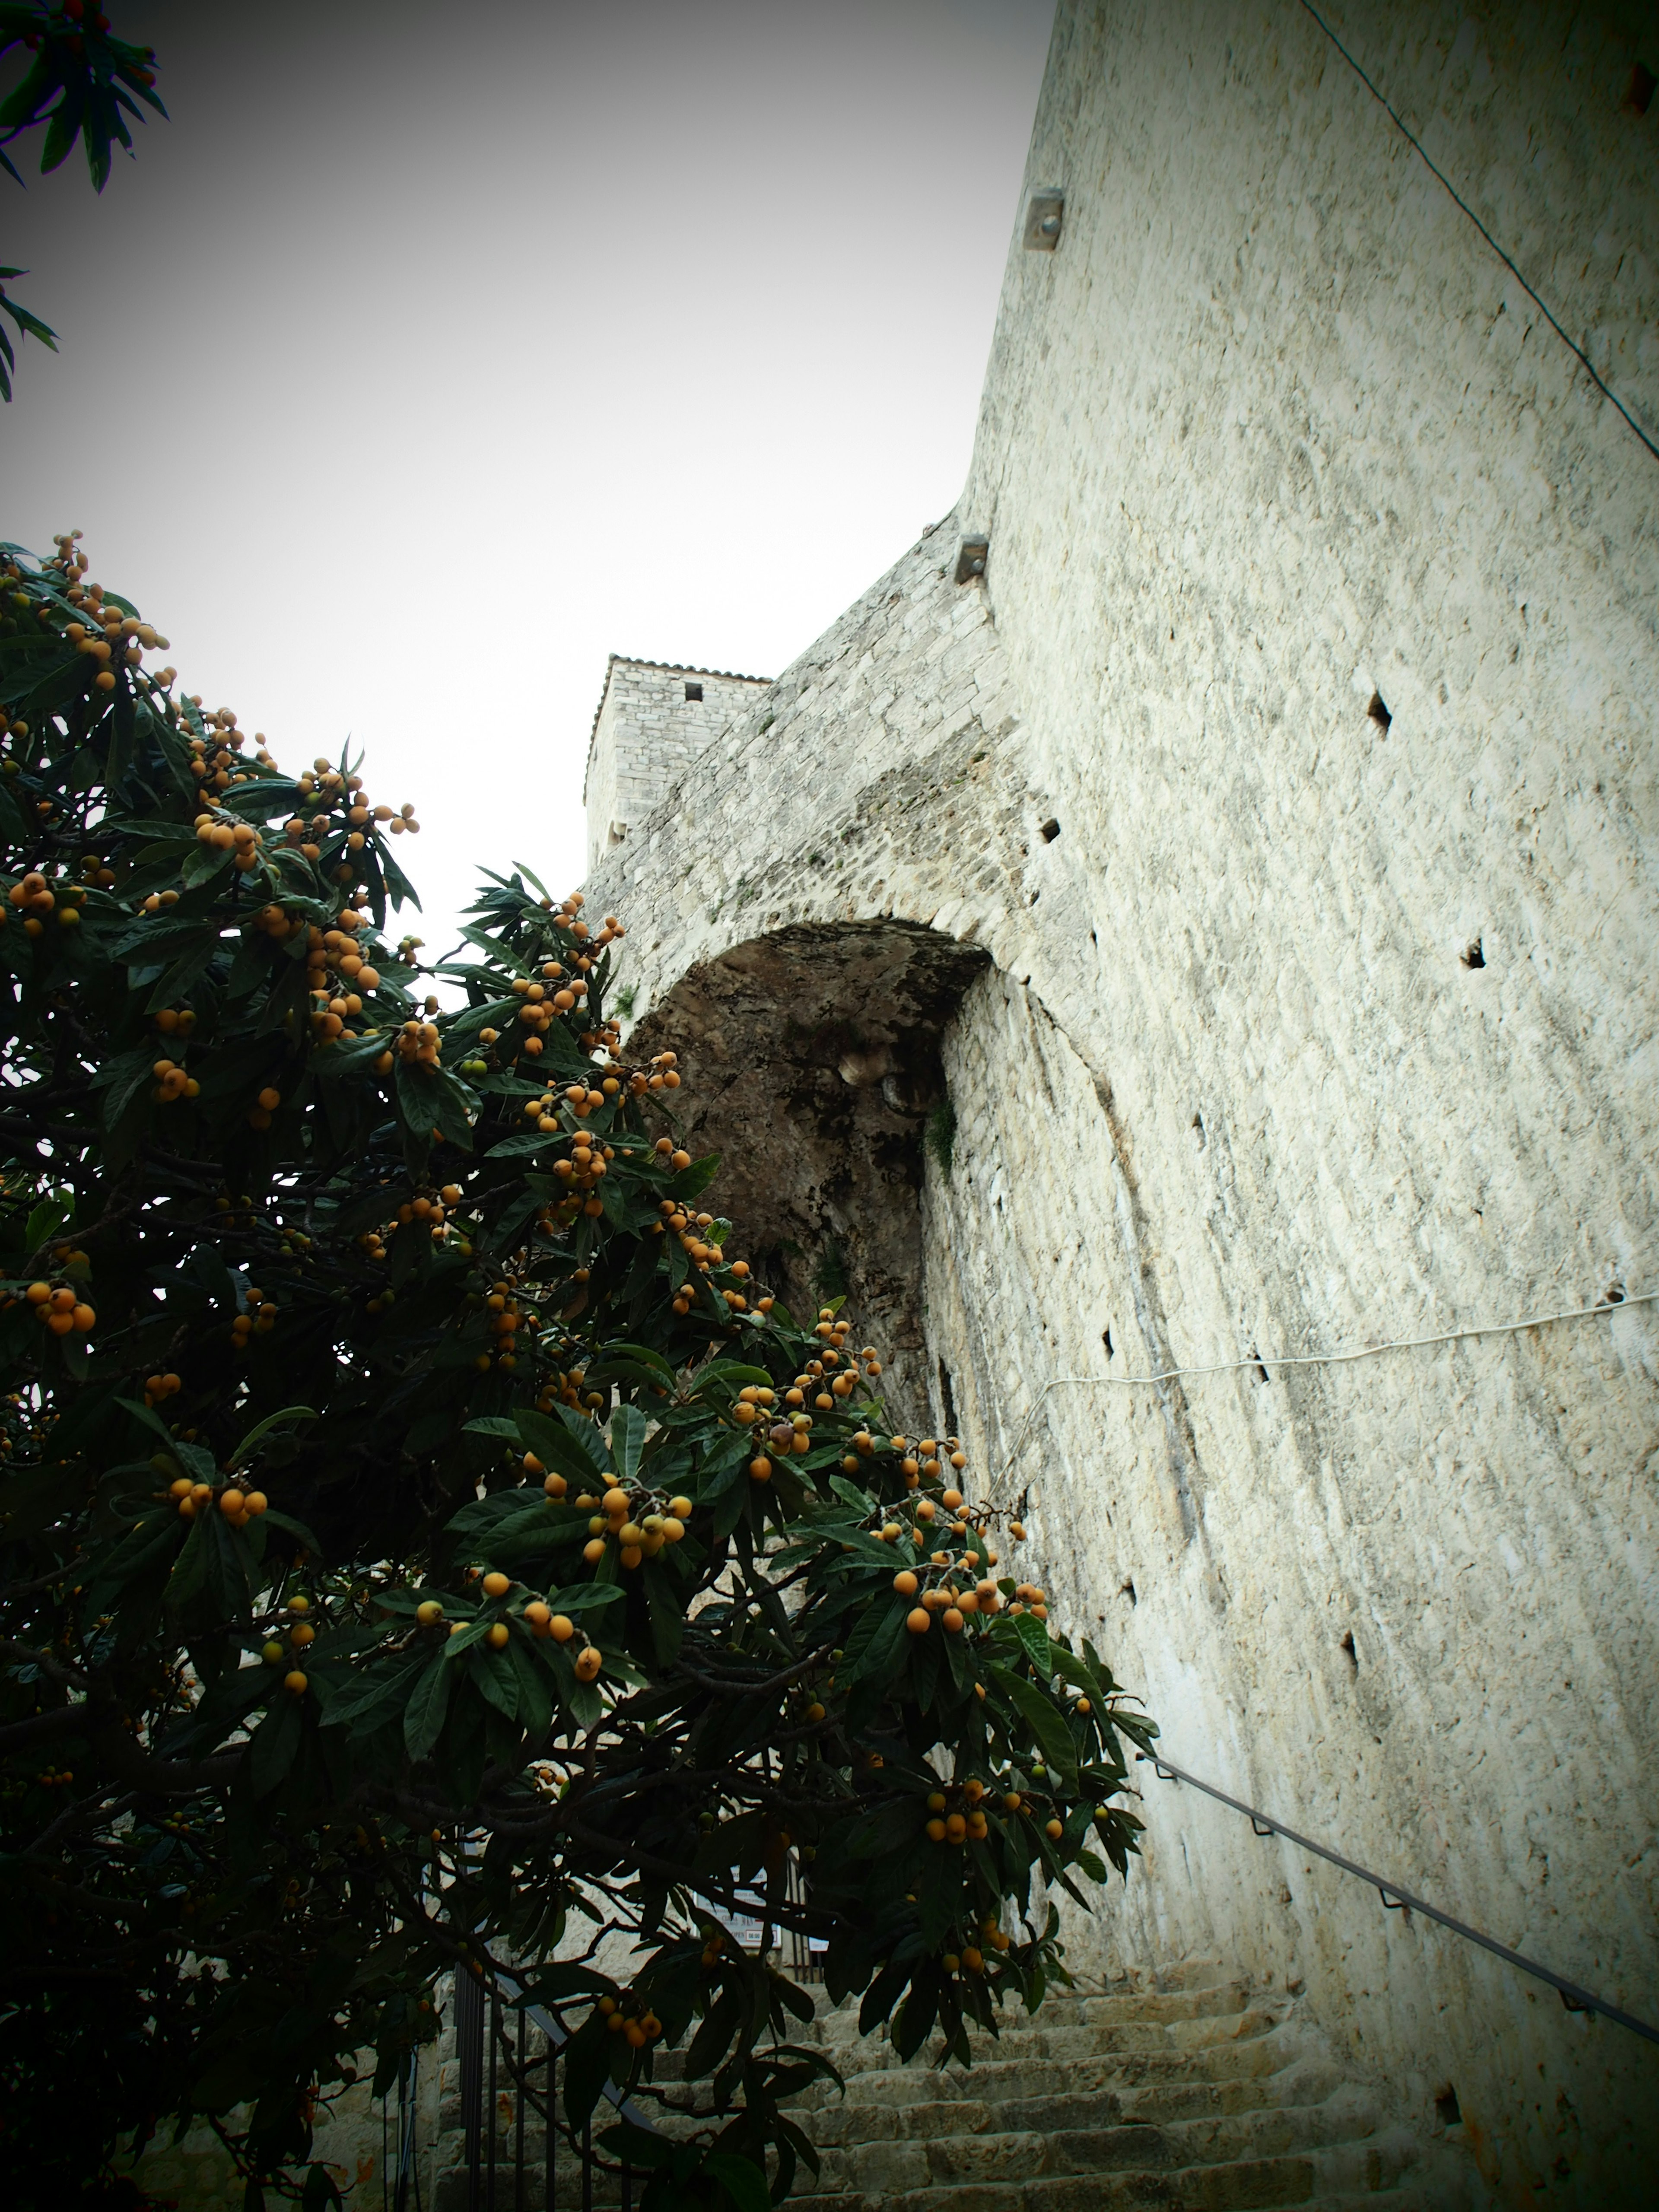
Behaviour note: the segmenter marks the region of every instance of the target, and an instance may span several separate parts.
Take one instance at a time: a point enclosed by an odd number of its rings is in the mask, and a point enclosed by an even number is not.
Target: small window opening
[[[1265,1382],[1269,1382],[1271,1378],[1268,1371],[1257,1352],[1253,1349],[1251,1357],[1255,1363],[1259,1379]]]
[[[704,696],[703,686],[701,683],[688,681],[684,686],[684,696],[687,702],[701,702]]]
[[[1041,825],[1041,835],[1045,842],[1051,843],[1060,836],[1060,827],[1057,818],[1050,817]]]
[[[1109,1360],[1115,1354],[1110,1329],[1109,1325],[1103,1332],[1102,1340]]]
[[[1367,708],[1367,714],[1378,726],[1382,732],[1386,736],[1394,717],[1379,691],[1374,690]]]
[[[1462,2117],[1459,2101],[1454,2087],[1448,2082],[1435,2096],[1434,2102],[1437,2116],[1442,2124],[1448,2128],[1462,2124]]]
[[[1460,957],[1462,963],[1466,969],[1483,969],[1486,963],[1484,954],[1482,939],[1478,938],[1469,944]]]
[[[1651,103],[1655,89],[1659,87],[1659,77],[1639,58],[1633,65],[1623,106],[1626,111],[1638,118],[1645,117]]]
[[[1340,1640],[1340,1647],[1346,1654],[1352,1668],[1357,1674],[1358,1668],[1357,1651],[1353,1635],[1351,1630],[1345,1631]]]
[[[1138,1596],[1133,1578],[1127,1578],[1120,1589],[1120,1595],[1127,1595],[1133,1607],[1138,1604]]]
[[[1623,1286],[1616,1281],[1609,1285],[1604,1295],[1605,1303],[1610,1305],[1619,1305],[1624,1302],[1626,1295]]]

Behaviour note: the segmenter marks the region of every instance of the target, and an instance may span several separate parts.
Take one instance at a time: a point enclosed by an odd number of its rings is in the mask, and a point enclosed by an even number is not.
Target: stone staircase
[[[803,2100],[799,2117],[823,2156],[817,2193],[791,2198],[793,2212],[1109,2212],[1109,2208],[1158,2208],[1157,2212],[1232,2212],[1306,2205],[1327,2212],[1474,2212],[1487,2201],[1472,2160],[1455,2139],[1425,2142],[1385,2123],[1372,2096],[1342,2077],[1291,1997],[1254,1995],[1243,1984],[1200,1972],[1147,1990],[1050,1996],[1036,2020],[1012,2014],[999,2039],[975,2035],[972,2068],[937,2069],[938,2046],[904,2066],[884,2040],[859,2039],[854,2011],[821,2014],[816,2035],[846,2078],[847,2096],[819,2087]]]
[[[820,2045],[844,2076],[847,2094],[818,2084],[791,2108],[823,2159],[817,2185],[803,2172],[787,2212],[1264,2212],[1296,2205],[1344,2212],[1482,2212],[1489,2202],[1458,2127],[1425,2140],[1388,2122],[1375,2094],[1344,2077],[1295,1997],[1258,1991],[1200,1966],[1159,1974],[1153,1987],[1051,1995],[1035,2020],[1011,2008],[1000,2038],[974,2035],[971,2067],[938,2069],[939,2041],[904,2064],[883,2035],[859,2038],[855,2007],[820,2010],[794,2039]],[[431,2176],[433,2212],[461,2212],[465,2202],[459,2110],[448,2098]],[[523,2183],[527,2204],[543,2203],[540,2130],[532,2128]],[[497,2159],[511,2166],[513,2106],[503,2096],[495,2112]],[[580,2203],[580,2177],[560,2153],[556,2201]],[[597,2172],[590,2182],[596,2207],[621,2202],[616,2176]],[[672,2092],[678,2055],[663,2053],[656,2078]],[[513,2179],[501,2172],[495,2203],[514,2203]]]

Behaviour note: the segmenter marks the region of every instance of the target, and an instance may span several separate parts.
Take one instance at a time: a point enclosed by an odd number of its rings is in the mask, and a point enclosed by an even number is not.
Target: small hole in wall
[[[1393,716],[1379,691],[1374,690],[1366,710],[1368,716],[1376,724],[1382,733],[1386,735],[1391,725]]]
[[[1462,2124],[1461,2108],[1455,2087],[1448,2082],[1435,2096],[1434,2102],[1437,2117],[1442,2125],[1449,2128]]]
[[[1358,1662],[1355,1641],[1352,1631],[1345,1631],[1340,1640],[1340,1647],[1346,1654],[1352,1668],[1358,1673]]]
[[[1469,944],[1460,957],[1462,964],[1467,969],[1483,969],[1486,964],[1481,939],[1478,938]]]
[[[684,696],[687,702],[702,702],[704,696],[703,687],[701,683],[687,682],[684,687]]]
[[[1109,1326],[1103,1331],[1102,1340],[1108,1358],[1114,1357],[1114,1346]]]
[[[1138,1597],[1134,1583],[1132,1578],[1127,1578],[1120,1589],[1120,1595],[1127,1595],[1133,1607],[1138,1604]]]
[[[1659,88],[1659,77],[1640,59],[1635,62],[1622,106],[1625,111],[1638,118],[1645,116],[1651,103],[1655,90]]]
[[[1050,817],[1041,825],[1041,834],[1045,842],[1051,843],[1056,840],[1060,832],[1060,826],[1057,818]]]
[[[1616,1281],[1610,1285],[1603,1295],[1604,1303],[1609,1305],[1620,1305],[1625,1301],[1626,1293],[1622,1285]]]
[[[1091,945],[1097,950],[1098,942],[1097,933],[1091,929],[1090,934]]]
[[[1198,1147],[1201,1149],[1206,1146],[1206,1137],[1200,1114],[1195,1111],[1192,1118],[1190,1127],[1195,1136]]]
[[[1253,1350],[1251,1357],[1255,1362],[1259,1379],[1265,1382],[1271,1381],[1269,1372],[1257,1353]]]

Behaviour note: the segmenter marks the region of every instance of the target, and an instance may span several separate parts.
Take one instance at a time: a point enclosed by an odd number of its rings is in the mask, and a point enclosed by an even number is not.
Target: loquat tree
[[[779,1963],[780,1931],[818,1939],[830,1990],[910,2055],[939,2030],[949,2051],[1066,1975],[1054,1895],[1085,1901],[1136,1849],[1124,1750],[1152,1736],[1089,1644],[1065,1637],[998,1553],[1024,1533],[975,1502],[957,1441],[891,1433],[878,1359],[834,1308],[797,1320],[763,1291],[704,1202],[719,1166],[680,1145],[674,1054],[633,1066],[607,1008],[623,926],[549,896],[526,869],[486,877],[454,957],[432,969],[389,918],[414,897],[402,867],[413,811],[374,803],[349,758],[283,774],[260,738],[179,690],[160,637],[66,538],[46,562],[0,547],[0,1012],[4,1023],[0,1212],[0,2165],[15,2205],[119,2202],[118,2165],[161,2127],[210,2123],[247,2179],[250,2202],[335,2196],[311,2148],[318,2112],[367,2066],[382,2094],[436,2031],[453,1976],[552,2008],[569,2031],[560,2124],[579,2131],[610,2081],[664,2117],[660,2137],[621,2124],[604,2141],[651,2171],[648,2209],[781,2202],[815,2154],[787,2102],[829,2063],[792,2033],[813,2005]]]

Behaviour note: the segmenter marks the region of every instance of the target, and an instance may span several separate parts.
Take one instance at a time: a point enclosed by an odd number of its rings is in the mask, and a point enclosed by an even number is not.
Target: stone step
[[[1067,2094],[988,2102],[975,2100],[943,2100],[904,2106],[850,2105],[824,2109],[815,2118],[811,2135],[817,2147],[847,2152],[866,2143],[1051,2140],[1075,2131],[1112,2130],[1145,2142],[1155,2136],[1176,2147],[1176,2163],[1194,2163],[1201,2156],[1243,2154],[1237,2150],[1194,2149],[1209,2136],[1273,2137],[1275,2149],[1312,2138],[1297,2130],[1346,2128],[1358,2136],[1371,2131],[1370,2107],[1329,2072],[1300,2075],[1300,2096],[1288,2094],[1273,2104],[1237,2104],[1230,2110],[1193,2111],[1171,2100],[1172,2109],[1127,2111],[1119,2096]]]
[[[1338,2147],[1307,2155],[1244,2160],[1200,2167],[1124,2169],[1017,2180],[939,2185],[874,2192],[839,2188],[791,2198],[789,2212],[1276,2212],[1297,2205],[1331,2212],[1340,2206],[1375,2212],[1426,2212],[1429,2201],[1399,2185],[1396,2164],[1372,2146]]]
[[[923,2136],[833,2148],[817,2138],[823,2150],[823,2180],[832,2187],[891,2196],[933,2186],[991,2182],[1018,2185],[1038,2179],[1154,2169],[1164,2172],[1255,2162],[1360,2141],[1372,2134],[1374,2119],[1362,2100],[1348,2094],[1321,2104],[1224,2118],[1182,2122],[1163,2128],[1143,2124]]]
[[[969,2063],[975,2070],[984,2063],[1030,2058],[1075,2062],[1103,2055],[1176,2053],[1200,2057],[1205,2052],[1267,2034],[1283,2016],[1275,2009],[1255,2007],[1234,2013],[1170,2022],[1143,2022],[1127,2019],[1114,2023],[1023,2025],[1006,2029],[994,2037],[979,2031],[969,2034]],[[890,2042],[874,2035],[860,2040],[825,2040],[818,2046],[844,2075],[884,2070],[896,2064]],[[910,2063],[937,2062],[944,2051],[943,2039],[934,2036]]]
[[[1113,2092],[1154,2087],[1214,2087],[1270,2077],[1294,2064],[1301,2054],[1297,2041],[1281,2028],[1255,2038],[1189,2054],[1167,2050],[1069,2058],[990,2059],[968,2071],[894,2064],[845,2069],[847,2102],[903,2104],[971,2099],[995,2102],[1026,2096]],[[815,2084],[792,2107],[803,2115],[840,2104],[841,2097],[833,2084]]]
[[[1249,2008],[1251,1992],[1242,1981],[1226,1981],[1185,1990],[1126,1990],[1051,1992],[1045,1997],[1038,2018],[1050,2026],[1112,2025],[1121,2021],[1161,2024],[1222,2016]],[[858,2007],[853,2003],[836,2008],[817,1991],[815,2027],[825,2040],[858,2041]],[[1001,2016],[1011,2027],[1023,2024],[1030,2017],[1016,2000],[1009,2000],[1001,2008]],[[813,2027],[803,2026],[802,2038],[811,2040]]]
[[[1035,2016],[1012,2002],[1000,2008],[998,2034],[975,2027],[969,2032],[972,2042],[994,2045],[1016,2033],[1087,2030],[1168,2032],[1178,2041],[1202,2040],[1209,2034],[1225,2032],[1224,2022],[1253,2009],[1248,1991],[1239,1984],[1194,1992],[1152,1993],[1142,1996],[1048,1996]],[[850,2005],[843,2010],[822,2014],[800,2031],[801,2041],[818,2041],[828,2050],[868,2042],[859,2032],[857,2008]]]

